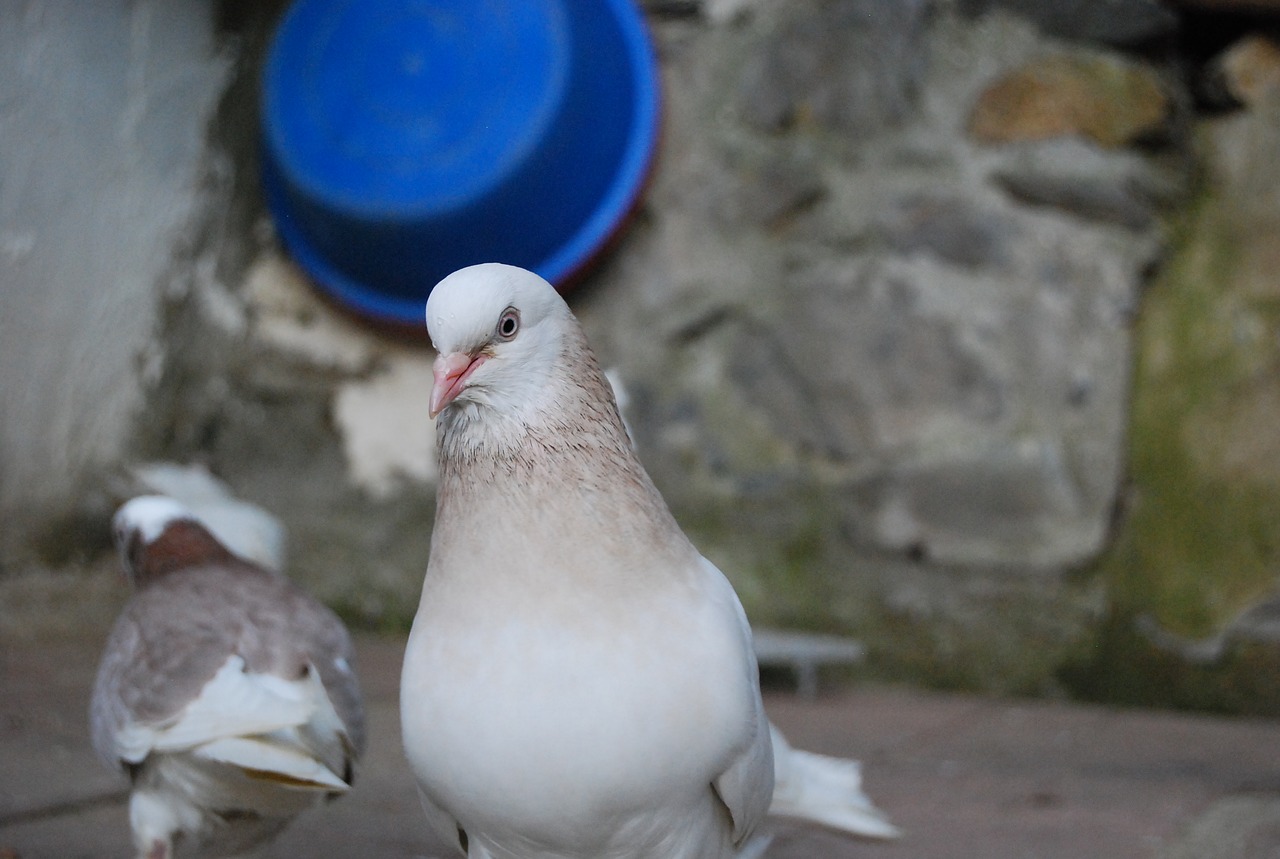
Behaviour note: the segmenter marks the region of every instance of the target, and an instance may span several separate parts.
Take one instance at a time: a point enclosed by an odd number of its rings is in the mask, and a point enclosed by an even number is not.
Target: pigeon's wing
[[[355,670],[355,652],[347,630],[336,614],[301,588],[284,578],[259,576],[242,583],[234,598],[246,615],[238,646],[252,671],[292,678],[310,666],[317,671],[338,718],[342,721],[348,742],[357,753],[363,749],[365,734],[363,701]]]
[[[758,671],[747,617],[730,583],[712,563],[702,558],[706,576],[714,588],[723,591],[719,596],[733,607],[741,639],[745,673],[751,689],[750,699],[743,702],[744,714],[750,725],[749,739],[725,769],[713,782],[714,789],[728,810],[733,822],[733,842],[739,846],[743,845],[756,827],[765,817],[772,799],[774,771],[769,724],[760,698]]]
[[[308,662],[316,668],[353,752],[357,755],[364,751],[366,732],[363,698],[355,669],[356,659],[354,648],[346,627],[333,611],[297,587],[288,585],[293,597],[288,601],[289,618],[292,628],[285,643],[290,641],[303,648]]]
[[[247,671],[243,657],[233,654],[197,694],[169,718],[157,721],[132,719],[120,726],[115,736],[115,744],[121,758],[130,762],[138,762],[151,752],[189,751],[221,739],[267,734],[306,724],[318,710],[324,710],[326,697],[322,686],[311,676],[292,679]]]
[[[298,744],[348,781],[365,743],[363,701],[354,668],[355,656],[350,638],[340,619],[329,609],[287,579],[258,577],[237,599],[247,617],[238,645],[251,671],[268,676],[305,680],[315,685],[308,687],[313,708],[288,741]]]
[[[771,801],[773,784],[771,751],[767,721],[761,711],[756,720],[756,730],[750,744],[713,783],[716,792],[729,811],[733,822],[733,841],[741,846],[765,817]]]
[[[125,761],[116,742],[116,735],[133,720],[131,703],[124,695],[127,673],[143,652],[137,628],[123,615],[118,620],[110,636],[96,675],[90,705],[90,726],[92,745],[99,756],[111,769],[119,769]]]
[[[90,714],[92,737],[97,753],[112,766],[139,763],[167,730],[181,723],[184,715],[234,654],[235,623],[219,627],[218,618],[197,601],[188,603],[165,592],[169,588],[151,587],[136,594],[119,617],[109,637],[95,681]],[[217,716],[203,716],[205,707],[198,707],[196,716],[207,721]],[[227,682],[237,679],[228,671],[222,676]]]
[[[337,617],[288,583],[256,568],[234,566],[197,569],[172,574],[141,591],[126,608],[109,640],[97,680],[91,712],[95,747],[108,762],[138,763],[152,752],[192,751],[204,757],[235,763],[247,753],[244,744],[226,741],[252,736],[272,747],[287,780],[325,784],[325,777],[313,778],[299,756],[317,759],[338,778],[347,779],[363,739],[363,715],[353,670],[350,642]]]

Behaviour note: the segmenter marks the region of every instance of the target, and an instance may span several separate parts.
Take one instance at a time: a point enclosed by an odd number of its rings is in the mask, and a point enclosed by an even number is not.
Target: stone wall
[[[1069,577],[1104,547],[1122,471],[1133,319],[1142,285],[1163,244],[1156,213],[1178,198],[1184,178],[1174,144],[1174,85],[1161,68],[1138,58],[1046,38],[1027,20],[998,11],[967,18],[941,3],[807,2],[759,4],[720,23],[668,22],[661,30],[668,93],[668,146],[644,216],[623,250],[580,300],[579,309],[629,391],[638,444],[656,479],[703,548],[734,577],[756,620],[855,632],[870,643],[875,663],[947,683],[1043,689],[1052,685],[1052,667],[1095,620],[1098,592]]]
[[[1210,66],[1208,95],[1231,100],[1232,110],[1200,116],[1191,142],[1200,169],[1195,194],[1173,222],[1171,252],[1145,295],[1140,325],[1129,449],[1131,480],[1124,493],[1122,525],[1097,566],[1110,596],[1108,616],[1064,674],[1075,691],[1110,700],[1272,714],[1280,712],[1280,596],[1275,589],[1280,562],[1280,253],[1280,180],[1275,157],[1280,150],[1280,45],[1254,35],[1238,40]]]

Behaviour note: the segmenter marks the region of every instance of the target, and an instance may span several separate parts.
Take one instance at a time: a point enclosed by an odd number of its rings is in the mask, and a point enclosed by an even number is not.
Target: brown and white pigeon
[[[123,770],[131,778],[130,821],[139,859],[234,856],[251,849],[279,833],[297,813],[348,791],[364,740],[363,707],[349,635],[335,614],[283,577],[231,554],[184,506],[166,496],[142,496],[125,503],[113,518],[115,537],[125,569],[136,590],[111,631],[93,689],[90,716],[93,746],[110,767]]]
[[[763,710],[747,618],[730,583],[686,538],[634,453],[607,382],[575,318],[553,288],[538,276],[512,266],[484,264],[457,271],[434,287],[427,304],[427,325],[438,353],[429,411],[438,416],[439,487],[430,558],[403,668],[401,695],[403,742],[433,828],[473,859],[725,859],[743,848],[770,808],[775,774],[769,723]]]

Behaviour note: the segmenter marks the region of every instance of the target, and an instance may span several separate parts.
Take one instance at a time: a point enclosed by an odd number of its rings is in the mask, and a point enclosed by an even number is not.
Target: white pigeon
[[[748,621],[730,583],[686,538],[634,453],[607,383],[575,318],[551,285],[530,272],[497,263],[458,270],[433,288],[427,304],[427,325],[438,353],[429,411],[438,416],[439,487],[430,559],[403,667],[401,695],[403,741],[433,828],[472,859],[727,859],[743,848],[770,808],[775,777],[770,725],[764,714]]]
[[[94,686],[89,716],[94,747],[111,768],[125,771],[132,780],[129,813],[138,859],[234,856],[254,848],[282,830],[295,815],[349,789],[364,740],[363,708],[349,635],[336,615],[283,577],[231,554],[183,505],[165,496],[138,496],[122,506],[112,522],[126,572],[137,589],[111,630]]]

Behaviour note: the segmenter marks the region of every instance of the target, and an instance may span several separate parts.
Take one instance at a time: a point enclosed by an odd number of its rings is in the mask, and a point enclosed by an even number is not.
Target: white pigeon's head
[[[125,572],[133,585],[139,585],[170,570],[212,559],[227,557],[231,555],[187,507],[174,499],[164,495],[143,495],[131,499],[118,509],[112,520],[113,536]]]
[[[434,287],[425,306],[428,329],[438,355],[434,365],[434,385],[429,406],[432,418],[447,408],[489,407],[508,414],[518,413],[536,397],[543,381],[552,373],[561,355],[565,334],[576,325],[566,304],[551,285],[536,274],[514,266],[492,263],[471,266],[452,273]]]

